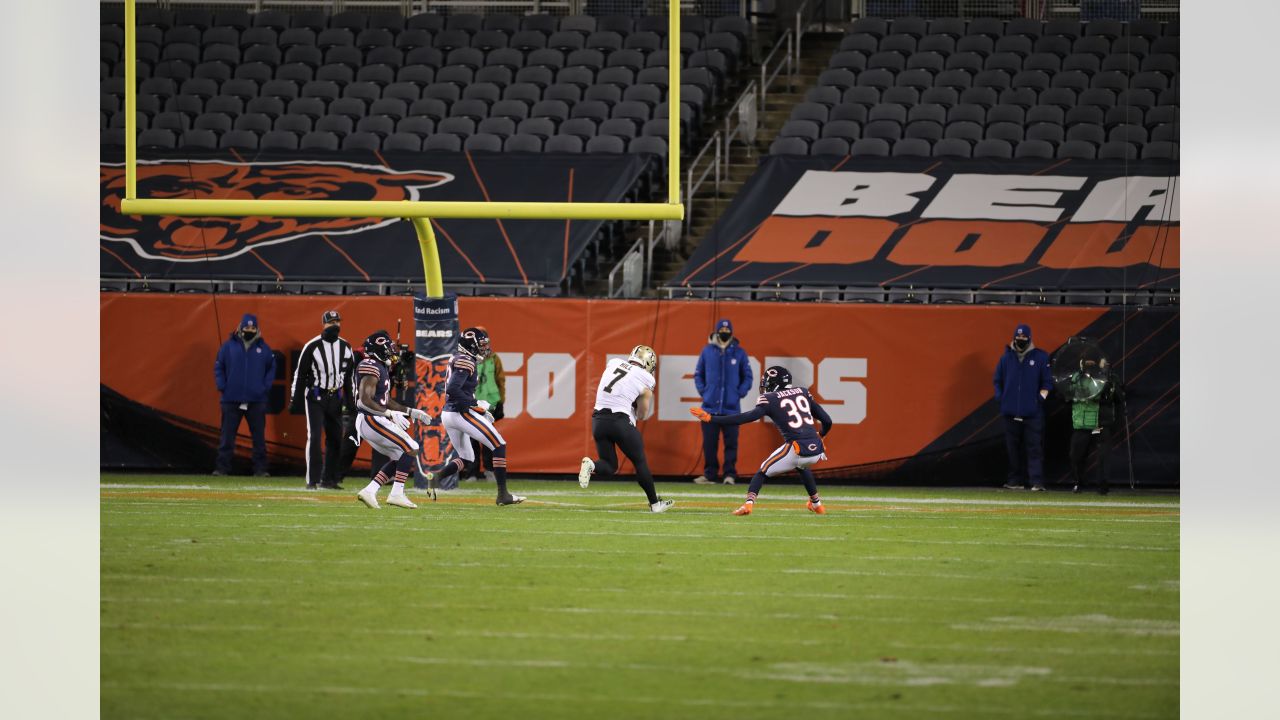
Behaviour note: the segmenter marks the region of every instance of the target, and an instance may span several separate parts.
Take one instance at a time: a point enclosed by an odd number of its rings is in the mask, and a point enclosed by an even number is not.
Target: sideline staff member
[[[302,413],[304,398],[307,423],[306,465],[307,489],[341,489],[339,472],[343,469],[340,462],[343,442],[343,415],[352,413],[352,380],[355,363],[354,354],[348,342],[340,337],[341,317],[335,309],[322,313],[322,333],[308,342],[300,353],[293,381],[290,412]],[[322,432],[324,445],[323,456],[321,450]]]

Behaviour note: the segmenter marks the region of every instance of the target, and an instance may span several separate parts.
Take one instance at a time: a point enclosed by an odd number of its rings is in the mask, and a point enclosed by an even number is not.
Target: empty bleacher
[[[1177,22],[1095,20],[1091,21],[978,18],[863,18],[853,22],[816,83],[796,107],[769,149],[770,154],[1067,159],[1175,159],[1178,153],[1179,28]]]
[[[183,7],[172,10],[143,4],[138,9],[137,50],[139,147],[149,149],[459,151],[666,153],[668,60],[665,17],[427,14],[405,17],[396,13],[244,11]],[[682,17],[681,122],[688,146],[693,146],[705,118],[743,62],[751,28],[743,18]],[[123,146],[124,44],[123,14],[119,6],[103,5],[100,60],[102,146]]]

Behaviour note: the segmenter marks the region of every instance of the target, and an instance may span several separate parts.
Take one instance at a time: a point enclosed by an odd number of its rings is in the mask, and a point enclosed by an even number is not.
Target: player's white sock
[[[402,482],[393,482],[392,487],[392,493],[404,495],[404,488],[405,484]]]
[[[376,494],[378,490],[381,486],[375,481],[370,481],[370,483],[366,486],[365,490],[370,491]]]

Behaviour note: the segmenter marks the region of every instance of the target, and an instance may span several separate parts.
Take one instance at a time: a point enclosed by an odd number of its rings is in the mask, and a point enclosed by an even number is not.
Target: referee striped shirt
[[[346,389],[351,398],[352,380],[355,363],[355,357],[350,345],[346,340],[341,338],[332,342],[325,341],[322,336],[316,336],[304,346],[299,356],[291,390],[291,397],[298,403],[312,388],[330,391]]]

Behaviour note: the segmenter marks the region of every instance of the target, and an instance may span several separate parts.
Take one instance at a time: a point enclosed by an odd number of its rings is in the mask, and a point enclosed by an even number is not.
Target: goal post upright
[[[510,202],[452,201],[389,201],[138,198],[137,191],[137,143],[136,0],[124,0],[125,46],[125,194],[120,205],[121,214],[202,217],[262,216],[267,217],[360,217],[409,219],[414,226],[422,252],[428,295],[438,296],[443,293],[438,252],[430,218],[473,219],[589,220],[683,220],[686,209],[681,202],[680,181],[680,0],[668,0],[668,93],[667,202],[639,203]]]

